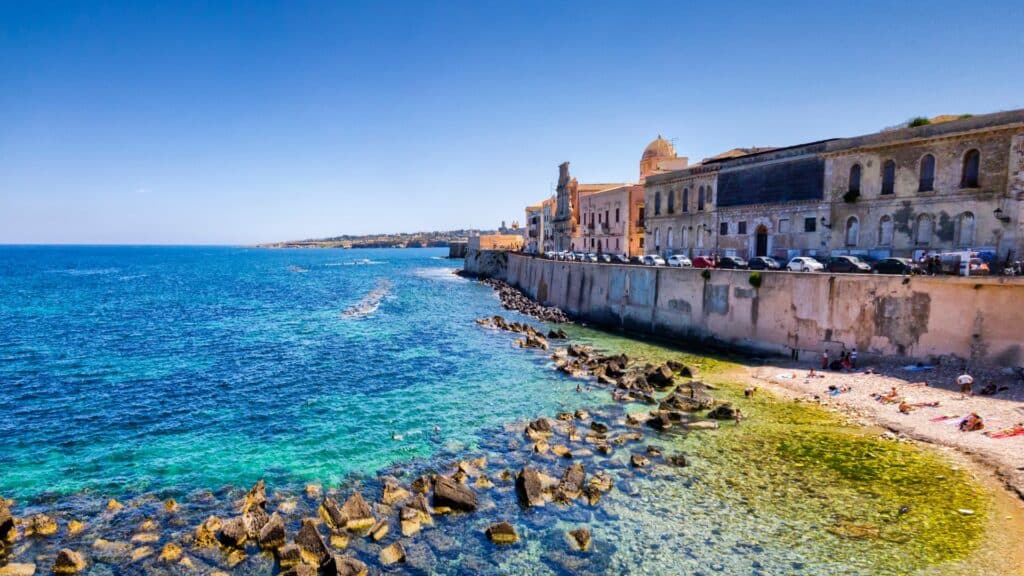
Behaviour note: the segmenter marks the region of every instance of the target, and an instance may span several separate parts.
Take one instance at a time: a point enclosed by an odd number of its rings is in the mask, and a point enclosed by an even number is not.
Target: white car
[[[812,257],[794,257],[787,265],[787,269],[791,271],[814,272],[824,271],[824,265]]]
[[[598,258],[597,254],[592,253],[588,253],[583,256],[583,261],[596,263],[598,262]]]
[[[676,254],[669,257],[667,261],[667,265],[671,267],[692,267],[692,261],[687,257],[683,255]]]
[[[652,255],[651,254],[643,256],[642,263],[648,266],[666,266],[666,262],[661,256],[657,255]]]
[[[613,257],[613,261],[617,263],[627,264],[631,261],[628,256],[624,254],[618,254]]]

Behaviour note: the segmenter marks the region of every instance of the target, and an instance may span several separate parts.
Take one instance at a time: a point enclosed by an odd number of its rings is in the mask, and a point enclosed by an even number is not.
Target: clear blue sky
[[[473,2],[259,3],[27,2],[0,0],[0,243],[244,243],[342,234],[496,226],[503,219],[522,218],[522,207],[549,195],[562,160],[581,181],[635,181],[640,151],[659,133],[674,139],[680,153],[696,160],[736,146],[781,145],[875,131],[914,116],[1024,108],[1024,2],[790,2],[774,7],[762,2]]]

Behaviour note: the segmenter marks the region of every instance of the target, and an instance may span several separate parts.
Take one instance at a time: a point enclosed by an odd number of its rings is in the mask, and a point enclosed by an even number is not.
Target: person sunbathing
[[[898,392],[895,386],[893,386],[888,394],[883,395],[879,394],[875,396],[877,400],[883,403],[895,403],[900,400]]]
[[[984,433],[991,438],[1000,439],[1018,436],[1024,436],[1024,423],[1016,423],[1014,426],[997,431]]]
[[[972,412],[960,423],[960,430],[966,432],[976,431],[984,428],[983,418],[976,413]]]

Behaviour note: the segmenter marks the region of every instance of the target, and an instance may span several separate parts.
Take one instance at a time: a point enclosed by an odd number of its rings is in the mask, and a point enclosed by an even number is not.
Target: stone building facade
[[[554,250],[553,222],[557,199],[553,196],[543,202],[526,207],[526,219],[525,252],[541,254]]]
[[[634,255],[642,254],[641,249],[643,229],[639,212],[642,208],[644,190],[642,185],[627,184],[580,196],[580,210],[581,220],[580,233],[574,241],[574,250],[588,252]]]
[[[844,253],[918,258],[925,253],[959,250],[990,251],[997,260],[1021,258],[1024,233],[1024,109],[848,138],[827,140],[789,147],[723,155],[680,170],[649,176],[645,182],[645,202],[647,206],[646,253],[698,255],[715,254],[743,256],[769,255],[784,260],[797,255],[825,256]]]

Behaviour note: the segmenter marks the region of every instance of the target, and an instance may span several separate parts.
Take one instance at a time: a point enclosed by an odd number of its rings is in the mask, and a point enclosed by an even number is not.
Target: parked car
[[[582,261],[587,262],[597,263],[599,260],[598,255],[594,253],[585,253],[583,257]]]
[[[613,258],[611,254],[605,253],[603,253],[598,255],[598,261],[604,263],[609,263],[613,262]]]
[[[669,257],[667,261],[667,265],[671,267],[692,267],[692,263],[690,259],[686,256],[677,254]]]
[[[826,271],[837,273],[871,273],[871,267],[867,264],[861,261],[858,257],[849,255],[834,256],[829,258],[826,267]]]
[[[718,259],[717,268],[724,269],[747,269],[748,265],[747,261],[741,258],[734,256],[722,256]]]
[[[643,257],[643,264],[649,266],[666,266],[665,260],[659,255],[654,254],[650,254]]]
[[[908,258],[885,258],[878,261],[873,268],[873,272],[877,274],[920,274],[921,270],[920,266]]]
[[[644,264],[643,257],[641,256],[634,256],[629,258],[629,263],[635,265],[642,265]]]
[[[618,263],[626,264],[630,263],[631,259],[627,255],[623,254],[617,254],[612,256],[612,261]]]
[[[748,267],[752,270],[778,270],[781,268],[781,264],[773,258],[765,256],[759,256],[753,258],[748,261]]]
[[[711,258],[704,256],[697,256],[692,259],[692,266],[695,268],[714,268],[714,262]]]
[[[791,271],[800,271],[805,272],[820,271],[824,271],[824,265],[812,257],[793,257],[787,265],[787,269]]]

